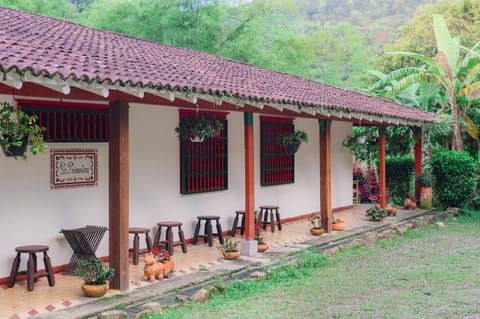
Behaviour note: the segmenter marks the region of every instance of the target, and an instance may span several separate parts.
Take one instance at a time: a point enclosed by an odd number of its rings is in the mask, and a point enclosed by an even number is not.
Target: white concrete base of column
[[[256,240],[242,240],[240,243],[240,252],[242,256],[247,256],[252,257],[257,255],[258,241]]]

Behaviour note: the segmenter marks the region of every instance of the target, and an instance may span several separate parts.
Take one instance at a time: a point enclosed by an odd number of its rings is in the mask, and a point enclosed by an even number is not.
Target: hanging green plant
[[[219,137],[223,128],[223,123],[219,120],[215,119],[214,117],[210,118],[205,115],[195,115],[193,116],[185,116],[180,119],[179,125],[175,128],[175,132],[179,135],[180,138],[185,140],[189,139],[197,141],[201,141],[205,138]]]
[[[302,142],[308,142],[308,136],[306,132],[301,130],[295,130],[291,133],[287,133],[279,138],[282,145],[285,147],[287,153],[289,154],[293,154],[297,151],[299,147]]]
[[[27,158],[26,152],[29,145],[30,147],[29,151],[34,155],[47,149],[43,136],[45,129],[38,125],[36,116],[27,114],[17,107],[12,105],[7,102],[3,102],[0,107],[0,145],[6,156],[17,158],[19,156],[25,159]]]

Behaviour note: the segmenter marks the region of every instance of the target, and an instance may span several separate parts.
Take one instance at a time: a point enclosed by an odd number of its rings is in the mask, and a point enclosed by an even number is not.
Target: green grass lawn
[[[306,253],[306,258],[299,264],[287,264],[269,273],[266,280],[257,281],[235,282],[228,287],[225,294],[213,295],[207,304],[190,303],[175,309],[170,309],[159,315],[144,316],[143,319],[152,318],[418,318],[480,318],[480,211],[471,215],[451,219],[442,227],[433,225],[407,232],[403,237],[378,242],[374,247],[349,249],[328,257],[310,252]]]

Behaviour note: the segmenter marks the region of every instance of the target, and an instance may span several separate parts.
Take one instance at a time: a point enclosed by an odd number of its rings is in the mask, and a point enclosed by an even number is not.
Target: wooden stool
[[[262,225],[262,228],[265,229],[267,224],[270,224],[271,229],[271,233],[275,231],[275,225],[278,225],[278,230],[281,231],[282,229],[281,221],[279,211],[279,206],[275,206],[268,205],[264,206],[260,206],[260,209],[257,221],[257,225]]]
[[[21,246],[14,248],[17,254],[13,262],[9,279],[8,285],[9,289],[15,285],[17,275],[27,275],[27,285],[28,291],[32,291],[34,287],[34,283],[38,278],[46,276],[48,277],[48,281],[50,286],[55,286],[55,281],[50,259],[47,253],[49,247],[45,245],[29,245],[27,246]],[[43,252],[43,256],[45,271],[45,273],[37,273],[37,258],[36,253],[41,253],[39,252]],[[29,255],[27,266],[27,270],[23,271],[19,271],[20,262],[22,253],[28,253]]]
[[[129,228],[129,234],[134,234],[133,243],[133,248],[128,249],[130,250],[128,251],[133,253],[133,265],[137,265],[139,261],[139,255],[142,254],[153,251],[152,250],[152,242],[148,232],[151,231],[147,228],[137,227],[133,227]],[[145,237],[147,248],[144,248],[140,249],[139,244],[139,234],[145,234]]]
[[[244,235],[245,231],[245,211],[243,210],[238,210],[236,211],[235,212],[236,216],[235,216],[230,234],[231,238],[235,236],[237,231],[237,228],[240,229],[241,235]],[[257,211],[254,211],[254,215],[255,225],[257,222]],[[239,227],[238,225],[239,219],[241,216],[241,222]]]
[[[224,242],[221,225],[219,221],[220,217],[218,216],[197,216],[198,221],[195,228],[194,236],[192,240],[192,244],[196,244],[198,239],[200,228],[201,222],[205,220],[204,232],[203,236],[206,243],[208,242],[210,248],[213,244],[213,236],[217,236],[220,242],[223,246]],[[216,227],[217,233],[213,233],[212,228],[212,220],[216,221]]]
[[[181,245],[183,253],[187,253],[187,248],[183,230],[181,229],[182,223],[180,222],[160,222],[156,224],[158,225],[158,229],[155,236],[154,243],[154,247],[158,247],[163,244],[165,245],[165,248],[172,257],[173,251],[174,246]],[[173,234],[172,227],[178,227],[178,231],[179,241],[173,241]],[[162,227],[166,227],[166,239],[162,241],[160,240]]]
[[[235,212],[235,216],[230,234],[231,237],[234,237],[236,235],[237,229],[238,227],[240,230],[241,235],[244,235],[245,229],[245,211],[243,210],[238,210],[236,211]],[[239,227],[238,225],[239,219],[241,216],[241,223]]]

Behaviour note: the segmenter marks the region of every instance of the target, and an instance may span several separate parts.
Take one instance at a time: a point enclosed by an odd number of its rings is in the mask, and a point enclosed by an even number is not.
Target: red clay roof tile
[[[419,121],[434,121],[435,115],[355,92],[333,87],[298,77],[222,58],[205,53],[156,43],[110,32],[98,30],[65,21],[0,7],[0,69],[5,72],[16,68],[20,71],[29,70],[34,74],[57,75],[66,78],[90,82],[132,83],[141,87],[169,88],[176,90],[190,90],[210,94],[227,94],[253,100],[300,105],[308,105],[325,108],[333,107],[344,112],[367,113]]]

